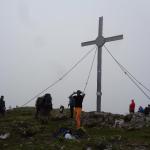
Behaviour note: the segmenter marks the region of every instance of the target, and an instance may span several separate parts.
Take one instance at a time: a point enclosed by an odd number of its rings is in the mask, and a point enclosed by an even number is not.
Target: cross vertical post
[[[102,34],[103,34],[103,17],[100,17],[99,19],[99,23],[98,36],[95,40],[81,43],[81,46],[86,46],[96,44],[98,48],[97,61],[97,112],[101,112],[101,95],[102,97],[101,83],[102,67],[102,46],[106,43],[104,42],[109,42],[123,39],[123,35],[119,35],[111,37],[105,38],[104,38]]]
[[[100,46],[98,46],[97,61],[97,111],[100,112],[101,112],[101,98],[102,94],[101,89],[101,82],[102,68],[102,47]],[[102,37],[103,27],[103,17],[99,18],[99,31],[98,29],[99,33],[98,31],[98,37]]]

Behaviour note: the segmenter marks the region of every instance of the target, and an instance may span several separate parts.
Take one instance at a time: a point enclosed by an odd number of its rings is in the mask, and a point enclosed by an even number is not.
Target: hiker
[[[144,113],[144,109],[141,105],[138,110],[138,112],[143,113]]]
[[[133,99],[132,98],[131,103],[129,106],[129,111],[130,113],[134,113],[135,111],[135,103]]]
[[[75,92],[73,96],[75,103],[75,110],[74,108],[75,115],[76,125],[77,129],[80,128],[80,120],[82,108],[83,97],[84,99],[85,94],[79,90],[77,90],[76,94]]]
[[[148,115],[149,114],[148,107],[145,107],[144,112],[145,115]]]
[[[150,115],[150,104],[148,104],[148,109]]]
[[[6,111],[5,105],[4,96],[1,96],[0,101],[0,112],[4,117],[5,113],[5,109]]]
[[[73,96],[75,93],[74,91],[69,97],[69,102],[68,107],[70,107],[70,118],[73,118],[73,113],[74,109],[75,101],[73,97]]]
[[[145,107],[144,112],[145,115],[149,115],[150,113],[150,105],[148,103],[148,107]]]
[[[42,97],[38,97],[35,104],[36,108],[35,118],[38,118],[40,115],[45,116],[48,118],[51,110],[53,109],[52,106],[52,99],[51,94],[47,93],[43,96]]]

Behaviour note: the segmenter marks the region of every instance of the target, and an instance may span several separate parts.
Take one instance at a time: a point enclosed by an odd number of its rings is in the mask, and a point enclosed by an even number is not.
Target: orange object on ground
[[[74,112],[75,112],[75,116],[76,124],[77,129],[80,128],[80,123],[81,125],[80,120],[82,108],[80,107],[75,107]]]

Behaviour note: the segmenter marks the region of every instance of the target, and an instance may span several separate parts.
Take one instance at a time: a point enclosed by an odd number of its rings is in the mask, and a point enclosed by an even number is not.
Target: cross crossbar
[[[106,38],[105,37],[105,42],[109,42],[118,40],[122,40],[123,39],[123,35],[116,35],[118,36],[114,36]]]
[[[96,40],[92,40],[94,41],[90,41],[81,43],[81,46],[85,46],[92,45],[96,44]]]
[[[82,46],[94,45],[95,44],[98,46],[102,46],[107,42],[115,41],[120,40],[124,39],[123,38],[123,35],[116,35],[118,36],[114,36],[105,38],[101,36],[102,37],[97,37],[97,39],[92,41],[82,42],[81,45]]]

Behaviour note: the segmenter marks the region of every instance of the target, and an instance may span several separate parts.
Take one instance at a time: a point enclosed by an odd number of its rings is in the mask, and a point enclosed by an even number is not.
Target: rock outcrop
[[[132,129],[139,129],[145,127],[150,127],[150,115],[145,115],[141,113],[137,113],[125,115],[121,115],[109,113],[103,112],[84,112],[82,118],[82,124],[83,126],[92,127],[96,127],[94,126],[100,127],[119,128],[123,128],[131,130]]]

